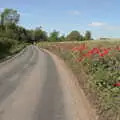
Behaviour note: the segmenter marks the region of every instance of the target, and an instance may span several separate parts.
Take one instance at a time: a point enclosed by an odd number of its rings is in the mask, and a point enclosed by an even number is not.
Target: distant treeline
[[[37,27],[36,29],[30,30],[18,25],[18,24],[20,20],[20,15],[17,10],[11,9],[3,9],[5,10],[1,12],[0,17],[0,38],[5,38],[16,40],[22,42],[27,42],[32,43],[34,41],[38,42],[43,41],[50,41],[54,42],[61,41],[77,41],[92,40],[91,33],[90,31],[86,31],[85,35],[84,36],[79,32],[75,30],[76,31],[73,31],[66,36],[64,35],[60,35],[60,32],[59,32],[55,30],[48,35],[48,33],[41,28],[43,27]]]

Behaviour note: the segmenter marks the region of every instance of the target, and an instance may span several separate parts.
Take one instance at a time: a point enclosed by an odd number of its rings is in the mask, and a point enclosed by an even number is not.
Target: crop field
[[[107,41],[101,40],[93,40],[95,41],[75,42],[63,42],[59,43],[55,42],[42,42],[37,44],[38,46],[42,48],[47,49],[62,58],[71,69],[76,76],[78,80],[80,86],[84,91],[86,95],[91,103],[96,109],[99,116],[99,120],[120,120],[120,40],[105,40]]]

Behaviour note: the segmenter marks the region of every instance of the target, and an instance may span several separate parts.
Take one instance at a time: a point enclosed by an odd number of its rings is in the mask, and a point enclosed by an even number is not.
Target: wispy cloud
[[[77,16],[78,16],[82,13],[78,10],[72,10],[68,12],[70,13],[69,14]]]
[[[106,24],[102,22],[93,22],[87,25],[94,27],[99,27],[107,25]]]

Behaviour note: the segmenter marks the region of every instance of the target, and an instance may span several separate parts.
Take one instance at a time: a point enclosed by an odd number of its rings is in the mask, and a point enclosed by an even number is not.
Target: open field
[[[83,88],[83,89],[86,94],[86,95],[92,104],[97,110],[97,114],[99,115],[99,120],[120,120],[120,87],[115,86],[115,83],[120,82],[120,40],[105,40],[107,41],[101,40],[94,40],[96,41],[76,42],[68,42],[56,43],[52,42],[50,43],[46,42],[42,42],[38,44],[39,47],[47,49],[61,57],[63,59],[64,59],[68,66],[72,69],[78,80],[80,87]]]

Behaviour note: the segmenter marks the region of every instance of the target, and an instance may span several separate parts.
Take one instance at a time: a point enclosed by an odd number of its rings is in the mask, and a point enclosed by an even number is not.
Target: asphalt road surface
[[[90,119],[86,116],[87,114],[83,109],[82,113],[81,118],[76,116],[79,116],[73,104],[73,99],[71,94],[72,94],[69,90],[69,88],[66,82],[63,81],[66,79],[71,79],[67,76],[64,76],[65,73],[61,74],[56,65],[53,59],[50,55],[39,50],[36,46],[30,46],[26,48],[14,58],[11,59],[0,64],[0,120],[88,120]],[[81,108],[82,110],[82,105]]]

